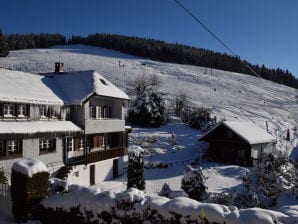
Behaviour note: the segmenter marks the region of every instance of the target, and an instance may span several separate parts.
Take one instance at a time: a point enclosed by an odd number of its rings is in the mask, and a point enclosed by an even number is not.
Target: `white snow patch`
[[[37,159],[32,158],[28,158],[26,159],[22,159],[15,162],[14,163],[12,167],[12,170],[23,174],[29,176],[27,177],[32,177],[34,174],[44,172],[48,172],[48,170],[45,164],[41,161]]]

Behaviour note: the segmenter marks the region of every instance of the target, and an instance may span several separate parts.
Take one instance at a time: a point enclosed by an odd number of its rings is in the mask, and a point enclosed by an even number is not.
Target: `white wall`
[[[73,170],[70,175],[68,180],[69,180],[71,184],[75,184],[79,185],[88,186],[90,185],[90,167],[91,165],[95,165],[95,184],[97,184],[103,181],[109,180],[113,179],[113,161],[114,159],[118,159],[118,173],[119,175],[123,175],[123,170],[124,166],[125,156],[120,156],[122,157],[116,157],[112,159],[102,161],[85,165],[83,165],[73,166]]]
[[[39,152],[39,139],[35,138],[36,139],[23,139],[23,157],[18,158],[14,159],[2,160],[0,162],[0,168],[3,167],[6,175],[10,180],[11,173],[11,169],[14,162],[23,158],[35,158],[40,160],[45,163],[48,167],[50,172],[52,172],[52,168],[56,169],[55,168],[55,166],[60,166],[64,164],[63,161],[63,142],[62,138],[56,138],[56,151],[51,153],[48,153],[40,155]]]

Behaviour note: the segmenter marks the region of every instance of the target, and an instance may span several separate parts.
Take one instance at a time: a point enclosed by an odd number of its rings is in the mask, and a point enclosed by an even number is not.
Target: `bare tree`
[[[143,73],[142,75],[138,75],[135,79],[129,79],[127,83],[127,93],[132,96],[139,96],[145,93],[149,93],[148,92],[157,90],[162,84],[160,79],[156,76],[158,75],[149,75],[145,76]]]

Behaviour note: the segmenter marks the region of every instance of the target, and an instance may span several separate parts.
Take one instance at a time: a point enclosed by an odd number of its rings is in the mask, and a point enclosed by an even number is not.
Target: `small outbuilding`
[[[276,139],[271,135],[261,128],[255,124],[251,122],[237,121],[226,121],[221,123],[212,129],[202,136],[199,140],[209,143],[209,147],[207,153],[208,157],[216,161],[226,163],[247,166],[253,166],[257,165],[258,161],[262,157],[263,153],[270,153],[275,149]]]

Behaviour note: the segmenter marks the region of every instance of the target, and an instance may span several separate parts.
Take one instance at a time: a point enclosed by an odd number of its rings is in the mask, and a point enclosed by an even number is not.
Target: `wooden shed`
[[[248,166],[255,166],[264,153],[270,153],[275,147],[276,140],[273,136],[269,134],[264,130],[255,124],[251,122],[235,121],[226,121],[221,123],[212,129],[202,136],[199,140],[204,141],[209,143],[209,147],[207,153],[208,157],[209,157],[216,161],[225,163]]]

